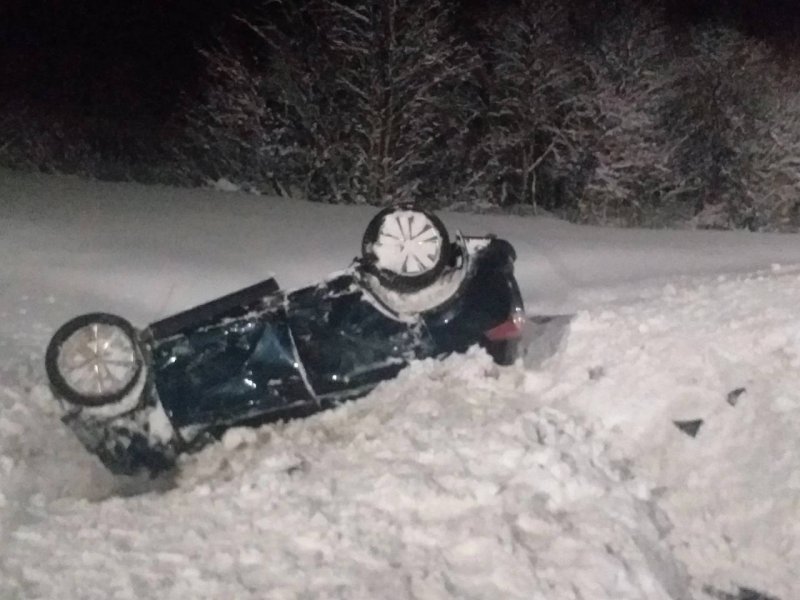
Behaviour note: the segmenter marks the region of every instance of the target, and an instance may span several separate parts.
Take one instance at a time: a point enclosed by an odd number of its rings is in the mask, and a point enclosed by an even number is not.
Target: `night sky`
[[[62,114],[73,112],[113,115],[164,114],[174,110],[183,91],[192,92],[204,65],[196,48],[210,45],[217,34],[230,24],[231,15],[254,5],[243,0],[139,0],[135,2],[111,2],[104,0],[8,0],[0,5],[0,101],[14,100]],[[800,37],[800,4],[794,0],[770,0],[765,2],[734,0],[670,0],[669,12],[676,26],[681,27],[688,23],[718,18],[735,25],[749,34],[791,45]],[[459,0],[463,23],[489,17],[492,10],[498,11],[510,1]],[[577,12],[592,4],[589,0],[572,0]]]
[[[202,68],[201,59],[196,49],[209,44],[220,27],[238,7],[237,2],[229,0],[138,0],[134,2],[109,2],[105,0],[13,0],[0,6],[0,100],[15,99],[57,111],[84,111],[94,113],[155,113],[171,110],[181,90],[192,86]]]

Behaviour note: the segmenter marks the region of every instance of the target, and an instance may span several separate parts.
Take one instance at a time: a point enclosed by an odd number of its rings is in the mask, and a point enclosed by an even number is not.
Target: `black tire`
[[[111,314],[103,313],[92,313],[79,316],[69,321],[56,331],[47,348],[45,356],[45,369],[55,395],[73,404],[84,407],[98,407],[118,402],[133,390],[142,375],[143,361],[136,330],[127,320]],[[106,326],[117,329],[126,337],[132,351],[130,363],[126,365],[126,377],[121,381],[118,389],[95,393],[87,393],[78,389],[69,383],[62,370],[60,362],[62,350],[71,337],[83,329],[93,325]]]
[[[419,291],[436,281],[450,261],[451,246],[447,229],[438,217],[434,214],[411,205],[399,205],[382,209],[369,223],[362,240],[362,256],[364,269],[377,278],[381,285],[393,291],[406,293]],[[382,228],[392,216],[401,217],[395,213],[415,213],[411,216],[419,216],[427,221],[421,233],[432,228],[438,239],[438,255],[431,259],[431,264],[426,266],[420,263],[425,269],[415,272],[405,272],[401,269],[389,268],[381,264],[376,248],[382,233]],[[411,235],[411,221],[408,222],[409,236]]]

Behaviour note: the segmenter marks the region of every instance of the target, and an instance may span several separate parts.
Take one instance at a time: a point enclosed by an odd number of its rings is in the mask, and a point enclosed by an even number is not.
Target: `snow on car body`
[[[86,447],[116,473],[157,472],[171,467],[179,453],[201,447],[233,425],[251,425],[306,416],[367,393],[382,381],[393,377],[412,360],[443,356],[481,343],[498,363],[507,364],[514,361],[525,315],[513,272],[514,250],[508,242],[490,236],[449,239],[446,229],[434,215],[405,206],[381,211],[368,226],[362,245],[362,256],[348,268],[318,284],[283,292],[273,278],[137,330],[120,317],[97,312],[75,318],[56,332],[47,350],[46,365],[51,386],[65,409],[64,421],[72,428]]]

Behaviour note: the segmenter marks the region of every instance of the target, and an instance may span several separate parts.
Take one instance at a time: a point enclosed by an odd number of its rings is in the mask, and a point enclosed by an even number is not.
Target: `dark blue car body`
[[[501,364],[513,362],[524,314],[521,298],[513,275],[514,251],[508,242],[494,238],[461,238],[460,263],[452,265],[452,271],[461,273],[449,292],[422,309],[398,310],[392,297],[376,293],[358,263],[319,284],[292,291],[281,291],[274,278],[153,324],[136,333],[144,364],[142,381],[122,413],[100,408],[68,406],[64,419],[78,434],[83,443],[115,473],[131,474],[144,469],[153,473],[172,467],[178,454],[204,446],[231,426],[254,425],[306,416],[366,394],[382,381],[392,378],[411,361],[465,351],[479,343]]]

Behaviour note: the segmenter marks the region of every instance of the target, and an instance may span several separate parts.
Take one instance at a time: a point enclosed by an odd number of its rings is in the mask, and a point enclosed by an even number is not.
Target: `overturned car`
[[[63,418],[90,452],[95,453],[112,472],[123,474],[170,469],[180,453],[200,448],[232,426],[253,425],[305,416],[368,393],[380,382],[393,377],[412,360],[447,355],[480,343],[500,365],[514,362],[525,319],[522,301],[513,273],[515,254],[510,243],[492,236],[470,237],[458,234],[453,241],[437,216],[408,205],[381,210],[368,225],[362,243],[362,253],[350,267],[318,284],[284,292],[273,278],[138,329],[119,316],[98,312],[71,319],[55,333],[46,351],[45,366],[52,390],[64,409]]]

